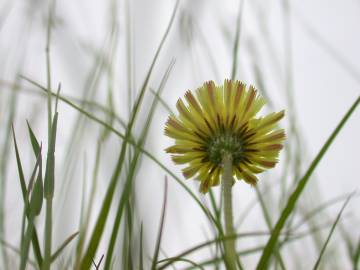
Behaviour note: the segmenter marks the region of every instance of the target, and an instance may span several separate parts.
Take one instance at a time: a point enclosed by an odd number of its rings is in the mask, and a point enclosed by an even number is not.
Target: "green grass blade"
[[[156,267],[158,259],[160,248],[161,241],[162,237],[164,224],[166,211],[167,202],[168,190],[168,182],[167,177],[165,177],[165,181],[164,194],[162,210],[161,217],[158,234],[155,248],[154,253],[152,260],[152,263],[151,270],[155,270],[157,269]]]
[[[140,157],[141,151],[137,147],[133,158],[131,162],[124,190],[121,197],[117,210],[109,244],[107,251],[107,254],[105,262],[105,269],[109,269],[111,262],[116,239],[120,225],[121,219],[125,204],[129,200],[132,189],[132,184],[136,169],[138,161]],[[147,118],[141,133],[141,136],[137,145],[141,147],[144,145],[149,129],[157,104],[158,99],[154,98]],[[171,61],[161,81],[157,94],[161,93],[164,88],[169,75],[174,65],[174,61]],[[128,232],[125,231],[124,239],[126,239]]]
[[[272,231],[272,223],[271,219],[270,214],[265,204],[264,198],[263,197],[258,187],[256,185],[256,192],[262,211],[264,217],[269,231]],[[275,251],[276,258],[281,268],[281,269],[285,270],[286,268],[280,252],[277,248]]]
[[[292,230],[296,230],[297,229],[303,225],[319,213],[325,210],[329,207],[336,203],[341,202],[345,200],[349,197],[349,194],[343,194],[327,201],[324,203],[313,209],[309,212],[304,214],[302,218],[299,222],[292,226]],[[354,197],[357,196],[359,196],[359,194],[355,194]]]
[[[26,121],[27,123],[29,135],[30,139],[33,149],[35,156],[37,157],[40,151],[40,144],[39,144],[33,131],[32,130],[28,121]]]
[[[350,108],[328,139],[319,152],[313,161],[305,174],[298,183],[296,188],[289,198],[287,203],[281,215],[274,228],[272,235],[268,241],[266,246],[259,261],[256,269],[266,269],[267,266],[278,240],[281,231],[287,219],[295,208],[296,203],[312,174],[322,158],[336,137],[358,105],[360,101],[360,97],[358,97],[354,103]]]
[[[319,269],[318,268],[319,266],[323,255],[325,251],[335,229],[338,223],[345,208],[354,194],[353,192],[347,199],[344,203],[333,224],[331,228],[327,238],[322,248],[318,258],[313,268],[313,270]]]

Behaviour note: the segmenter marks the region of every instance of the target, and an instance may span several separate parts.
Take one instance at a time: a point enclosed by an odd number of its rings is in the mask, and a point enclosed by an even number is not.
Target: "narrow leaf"
[[[36,136],[35,136],[33,131],[32,130],[28,121],[25,122],[27,122],[28,130],[30,138],[31,143],[33,148],[34,153],[36,157],[38,156],[40,149],[40,143],[39,145],[37,138],[36,140]]]
[[[156,266],[157,264],[160,247],[163,231],[163,229],[165,218],[167,202],[168,185],[168,181],[166,176],[165,179],[164,195],[161,218],[160,223],[158,234],[155,248],[154,253],[152,260],[152,264],[151,268],[152,270],[156,270],[157,269]]]

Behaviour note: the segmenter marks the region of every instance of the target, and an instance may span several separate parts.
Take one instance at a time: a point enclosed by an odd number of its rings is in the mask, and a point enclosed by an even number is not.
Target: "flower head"
[[[186,91],[185,98],[187,105],[180,98],[176,105],[180,116],[170,115],[165,128],[165,134],[175,140],[175,144],[165,150],[170,153],[175,164],[188,164],[183,170],[184,177],[189,178],[194,177],[201,182],[199,191],[206,193],[211,186],[219,185],[223,170],[222,160],[225,154],[232,156],[232,175],[238,180],[242,179],[252,185],[256,185],[258,179],[255,175],[275,166],[278,160],[278,156],[285,138],[284,130],[277,127],[277,123],[284,115],[284,111],[269,114],[262,117],[255,117],[265,104],[264,98],[260,96],[253,86],[247,87],[242,82],[229,80],[225,80],[223,86],[216,86],[213,81],[206,82],[195,91],[195,95],[190,91]]]

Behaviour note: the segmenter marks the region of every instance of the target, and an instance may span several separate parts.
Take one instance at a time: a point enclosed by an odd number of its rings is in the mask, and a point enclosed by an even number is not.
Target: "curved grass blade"
[[[287,203],[283,211],[274,228],[272,235],[268,241],[256,268],[258,270],[262,269],[266,269],[274,249],[276,245],[281,231],[286,221],[294,209],[297,201],[302,193],[310,177],[332,143],[358,105],[360,101],[360,97],[358,97],[330,136],[321,149],[313,161],[305,174],[298,183],[296,188],[289,198]]]
[[[337,217],[332,226],[329,233],[327,238],[321,250],[318,258],[313,268],[313,270],[319,269],[318,268],[319,266],[323,255],[326,249],[332,235],[338,223],[345,208],[354,194],[353,192],[347,199],[344,203],[340,211],[337,216]]]
[[[76,232],[74,233],[67,238],[63,243],[54,253],[51,257],[51,262],[54,262],[59,256],[66,247],[79,233],[80,232]]]
[[[98,124],[107,128],[117,136],[125,141],[129,143],[133,146],[138,149],[146,156],[161,168],[164,172],[172,177],[192,198],[198,205],[202,210],[206,216],[212,220],[216,226],[220,229],[219,225],[216,220],[210,212],[202,203],[198,198],[196,194],[178,177],[162,163],[152,154],[144,148],[139,146],[132,137],[125,138],[127,137],[122,133],[113,127],[109,125],[104,121],[95,116],[68,100],[64,98],[58,98],[71,107],[84,115],[90,119]],[[45,88],[38,83],[30,79],[22,77],[32,84],[38,86],[43,92]]]
[[[269,232],[251,232],[247,233],[243,233],[229,236],[220,236],[208,241],[206,241],[195,246],[182,252],[176,256],[158,261],[158,264],[166,262],[166,263],[158,267],[157,270],[161,270],[164,269],[173,263],[176,259],[177,258],[182,258],[194,252],[213,244],[217,244],[218,242],[222,242],[231,239],[246,237],[265,236],[269,235],[271,233]]]

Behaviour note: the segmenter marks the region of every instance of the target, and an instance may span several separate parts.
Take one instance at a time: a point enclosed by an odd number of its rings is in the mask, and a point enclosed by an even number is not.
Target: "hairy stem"
[[[224,153],[222,159],[223,165],[222,188],[224,204],[225,233],[226,236],[234,235],[233,219],[232,200],[232,186],[233,182],[232,167],[232,156],[228,153]],[[224,247],[225,249],[225,260],[227,267],[227,269],[232,270],[236,270],[236,260],[235,243],[235,239],[232,238],[225,241]]]

